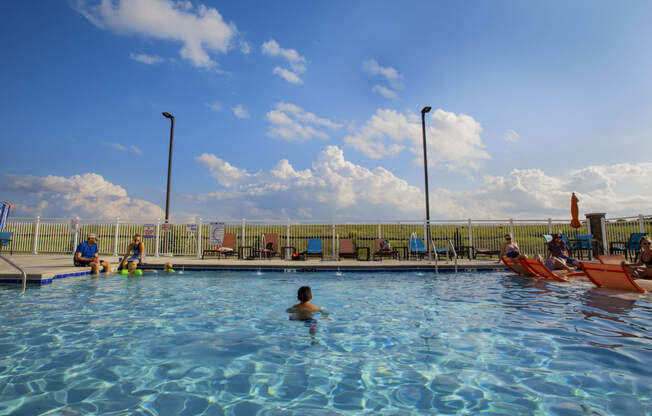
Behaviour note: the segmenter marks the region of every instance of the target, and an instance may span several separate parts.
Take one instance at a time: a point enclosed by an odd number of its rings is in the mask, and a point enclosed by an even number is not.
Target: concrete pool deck
[[[332,260],[323,260],[316,258],[303,261],[282,260],[277,258],[270,259],[241,260],[229,258],[209,258],[202,260],[195,257],[147,257],[146,266],[156,269],[162,269],[165,263],[171,262],[176,270],[247,270],[306,271],[338,270],[349,271],[371,271],[411,270],[435,271],[435,261],[429,262],[425,260],[398,260],[384,259],[380,261],[359,261],[350,259]],[[3,252],[7,258],[25,269],[27,277],[28,284],[33,285],[48,284],[57,279],[73,276],[86,275],[90,274],[90,267],[72,267],[72,255],[60,254],[15,254],[11,256]],[[475,260],[458,259],[458,270],[507,270],[501,263],[493,259]],[[4,261],[0,261],[0,283],[21,283],[21,274]],[[453,261],[439,261],[437,266],[439,271],[454,271],[455,265]],[[103,260],[110,261],[114,269],[118,266],[118,257],[108,256],[102,256]]]

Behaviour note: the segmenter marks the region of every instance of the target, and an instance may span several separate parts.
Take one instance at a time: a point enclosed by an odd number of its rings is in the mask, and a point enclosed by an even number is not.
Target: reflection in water
[[[618,322],[622,322],[621,316],[633,308],[636,300],[612,296],[597,289],[590,289],[585,292],[581,298],[583,305],[587,306],[591,309],[582,308],[582,312],[585,316],[590,317],[596,316],[601,318],[613,320]],[[608,314],[600,313],[594,309],[600,309]]]

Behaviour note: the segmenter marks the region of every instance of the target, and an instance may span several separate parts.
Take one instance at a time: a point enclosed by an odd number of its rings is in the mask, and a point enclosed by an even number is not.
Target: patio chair
[[[264,233],[263,236],[265,244],[265,247],[261,250],[261,254],[266,258],[270,258],[274,256],[280,256],[278,248],[278,233]]]
[[[398,259],[398,250],[394,248],[386,249],[382,248],[384,241],[389,240],[386,238],[375,239],[375,251],[373,256],[374,260],[382,260],[382,258],[387,257]]]
[[[613,242],[610,242],[609,249],[609,253],[612,254],[623,253],[627,258],[632,259],[637,255],[640,250],[640,239],[647,234],[645,233],[631,233],[630,236],[629,241],[625,242],[621,242],[617,241]]]
[[[631,276],[627,268],[620,265],[580,262],[580,266],[584,271],[591,282],[599,288],[604,288],[633,291],[646,294],[646,290],[639,285]]]
[[[534,275],[518,260],[502,256],[501,260],[509,270],[521,276],[526,276],[533,277]]]
[[[222,255],[226,257],[227,256],[236,255],[237,251],[235,250],[236,244],[236,233],[225,233],[223,242],[221,246],[210,249],[203,250],[202,256],[202,260],[208,255],[218,256]]]
[[[409,240],[409,253],[410,257],[414,256],[417,259],[424,258],[427,253],[427,251],[425,247],[422,239],[414,237],[410,237]]]
[[[307,250],[301,254],[306,257],[314,256],[318,256],[322,258],[323,259],[322,243],[322,239],[309,239],[308,242]]]
[[[358,259],[358,249],[354,247],[354,243],[352,239],[339,239],[339,247],[338,256],[341,258],[351,258]]]
[[[494,255],[500,255],[500,250],[498,250],[487,248],[475,248],[474,246],[473,251],[473,258],[475,258],[480,255],[484,255],[489,257],[490,258]]]
[[[526,258],[524,257],[520,259],[521,264],[535,277],[538,277],[557,281],[568,282],[567,273],[558,271],[553,272],[546,267],[540,260],[536,259]]]
[[[600,263],[605,264],[612,264],[619,265],[626,261],[626,260],[625,256],[621,255],[597,255],[596,258],[598,259]]]
[[[587,257],[589,260],[591,259],[594,246],[593,236],[590,233],[585,235],[576,235],[574,243],[573,251],[579,252],[580,259],[583,259],[583,252],[586,251],[587,253]]]
[[[12,232],[0,232],[0,251],[4,246],[8,246],[11,244],[9,244],[12,240]],[[10,252],[12,256],[13,254],[13,247],[14,246],[10,247]]]

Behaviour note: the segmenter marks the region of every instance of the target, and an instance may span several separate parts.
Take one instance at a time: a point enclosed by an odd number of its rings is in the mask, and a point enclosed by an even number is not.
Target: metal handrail
[[[25,294],[24,293],[26,289],[26,273],[23,268],[19,266],[10,260],[5,257],[1,255],[0,254],[0,258],[4,260],[9,264],[21,272],[22,276],[22,289],[21,294]]]
[[[458,259],[456,251],[451,239],[448,239],[448,242],[453,253],[455,268],[455,273],[459,272],[458,271],[458,266],[457,261]]]

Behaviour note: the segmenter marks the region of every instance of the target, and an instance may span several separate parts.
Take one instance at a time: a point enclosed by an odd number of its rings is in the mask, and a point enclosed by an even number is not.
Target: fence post
[[[202,258],[202,220],[200,217],[197,221],[197,257],[198,259]]]
[[[114,238],[114,248],[113,255],[117,257],[118,255],[118,247],[119,227],[119,217],[116,217],[115,231]]]
[[[472,257],[473,238],[472,229],[472,221],[469,217],[468,222],[468,242],[469,246],[468,250],[468,258],[471,259]]]
[[[379,220],[378,223],[378,237],[379,239],[382,238],[381,231],[381,220]]]
[[[511,233],[513,237],[514,235],[513,218],[510,218],[509,221],[509,229],[510,235]]]
[[[332,257],[335,258],[336,249],[335,248],[335,222],[333,222],[332,227]]]
[[[289,247],[290,243],[289,244],[290,236],[290,220],[289,217],[287,222],[286,229],[286,246]],[[287,254],[288,250],[286,248],[284,251],[286,261],[288,258]]]
[[[34,226],[33,245],[33,254],[38,254],[38,238],[40,223],[40,215],[35,218]]]
[[[548,234],[552,234],[553,233],[552,230],[552,219],[550,218],[548,218]]]
[[[241,242],[241,246],[245,246],[245,233],[246,221],[244,217],[242,220],[242,229]],[[244,258],[244,253],[243,256]]]
[[[587,229],[587,234],[592,235],[591,222],[592,221],[588,220],[586,221]]]
[[[639,231],[640,233],[644,233],[645,232],[644,225],[644,216],[641,214],[638,215],[639,221]]]
[[[605,217],[601,217],[600,220],[602,235],[603,253],[606,254],[612,254],[610,253],[609,253],[608,242],[606,230],[606,221]]]
[[[159,258],[160,252],[160,226],[161,220],[159,217],[157,220],[156,230],[155,241],[155,257]]]
[[[76,217],[70,221],[74,224],[74,228],[73,247],[73,253],[75,252],[78,244],[79,226],[79,219],[80,218]]]

